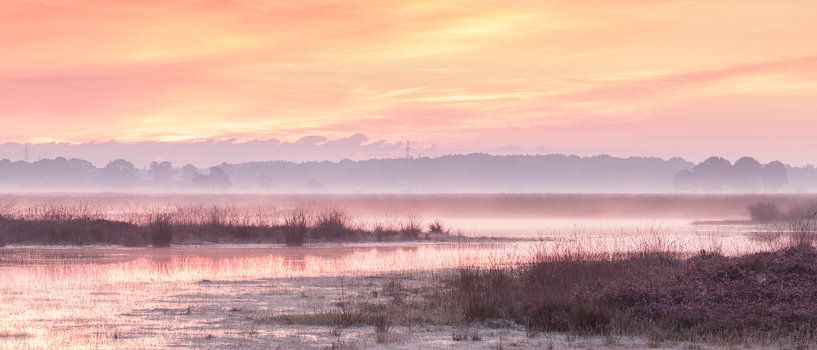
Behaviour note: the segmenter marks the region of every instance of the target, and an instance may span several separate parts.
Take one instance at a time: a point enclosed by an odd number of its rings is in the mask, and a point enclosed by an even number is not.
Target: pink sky
[[[291,142],[312,134],[337,139],[358,133],[389,142],[410,139],[419,146],[462,152],[517,146],[527,150],[587,154],[683,156],[696,161],[713,153],[733,158],[747,153],[765,161],[779,159],[796,164],[817,163],[817,6],[815,1],[491,1],[390,1],[368,0],[327,1],[181,0],[3,0],[0,5],[0,142],[91,141],[187,141],[207,139],[277,139]]]

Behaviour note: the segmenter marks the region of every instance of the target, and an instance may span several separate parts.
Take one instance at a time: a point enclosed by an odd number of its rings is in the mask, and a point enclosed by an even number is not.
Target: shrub
[[[485,270],[466,268],[460,270],[454,280],[455,291],[453,298],[458,304],[464,319],[471,321],[481,321],[500,318],[513,318],[516,306],[506,301],[516,298],[514,294],[516,280],[510,275],[511,271],[498,268]]]
[[[173,226],[171,218],[169,214],[156,214],[151,220],[149,225],[150,237],[150,242],[153,247],[168,247],[171,245],[173,238]]]
[[[791,220],[798,220],[811,217],[817,215],[817,202],[812,201],[810,202],[802,203],[789,207],[784,213],[776,204],[769,202],[762,202],[753,204],[747,207],[752,222],[765,223],[783,222]]]
[[[482,338],[477,329],[472,329],[462,328],[460,329],[455,329],[452,333],[452,340],[456,342],[469,341],[477,342],[478,341],[482,341]]]
[[[320,213],[316,216],[315,225],[311,233],[313,237],[317,238],[340,239],[350,237],[352,234],[352,230],[348,227],[349,217],[346,212],[339,210],[328,210]]]
[[[145,232],[145,230],[135,230],[135,231],[124,234],[119,243],[121,245],[125,247],[142,247],[147,246],[151,244],[151,236],[150,232]]]
[[[813,201],[808,202],[795,205],[791,206],[788,210],[786,214],[787,219],[791,220],[806,219],[811,218],[817,216],[817,202]]]
[[[532,335],[541,331],[607,335],[611,332],[647,336],[657,335],[677,340],[714,339],[731,340],[747,337],[766,341],[777,338],[785,339],[791,336],[814,337],[813,330],[817,323],[817,299],[811,298],[817,291],[817,251],[811,245],[798,245],[781,250],[731,257],[705,252],[687,257],[666,253],[586,254],[537,257],[528,264],[513,268],[463,269],[449,280],[449,294],[440,296],[448,310],[452,310],[465,322],[495,318],[508,319],[526,326]]]
[[[375,328],[376,342],[380,344],[387,343],[388,339],[392,325],[391,322],[386,314],[378,314],[373,319],[373,325]]]
[[[407,215],[400,225],[400,231],[405,235],[410,237],[415,238],[419,237],[420,233],[422,232],[421,221],[416,215]]]
[[[287,246],[303,246],[305,242],[308,229],[308,222],[306,212],[301,209],[297,209],[290,212],[288,216],[284,220],[284,230],[285,242]]]
[[[448,233],[448,230],[446,230],[444,224],[439,220],[435,220],[435,221],[429,224],[428,227],[429,232],[434,233],[441,234]]]
[[[812,246],[814,241],[817,237],[817,213],[807,216],[792,218],[788,224],[788,232],[790,241],[789,243],[793,246]]]
[[[756,203],[749,206],[748,209],[752,222],[765,223],[782,221],[786,219],[786,215],[780,210],[776,204],[768,202],[763,202],[759,203]]]
[[[370,230],[352,227],[350,215],[342,210],[328,210],[313,216],[302,210],[294,210],[278,217],[278,212],[274,210],[272,218],[267,212],[254,213],[243,211],[238,207],[208,207],[198,206],[117,213],[99,214],[85,207],[70,207],[42,206],[29,209],[4,210],[0,204],[0,240],[6,244],[56,244],[61,245],[116,244],[126,246],[163,246],[178,244],[207,242],[220,243],[285,243],[292,246],[302,246],[308,239],[341,241],[362,240],[395,241],[420,239],[421,221],[411,216],[396,227],[379,224]]]
[[[7,239],[6,237],[7,233],[6,232],[7,230],[6,225],[8,221],[3,215],[0,215],[0,248],[5,247],[7,243],[6,244]]]

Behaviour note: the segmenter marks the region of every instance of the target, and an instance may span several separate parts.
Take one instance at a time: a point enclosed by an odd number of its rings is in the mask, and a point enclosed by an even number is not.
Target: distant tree
[[[732,171],[732,164],[727,160],[720,157],[711,157],[692,168],[692,171],[695,176],[695,180],[693,181],[698,188],[705,190],[723,190]]]
[[[138,179],[137,174],[137,170],[131,162],[121,159],[117,159],[107,164],[104,168],[100,169],[98,174],[102,183],[114,187],[129,187],[134,185]]]
[[[733,166],[728,160],[718,157],[711,157],[688,170],[682,170],[676,173],[673,180],[674,187],[679,190],[708,191],[725,191],[750,192],[762,190],[777,190],[783,188],[787,183],[787,167],[778,161],[774,161],[764,166],[754,158],[744,157],[737,160]]]
[[[258,178],[258,187],[263,189],[267,189],[271,187],[272,183],[272,179],[270,177],[267,173],[262,173]]]
[[[787,170],[786,166],[782,163],[778,161],[774,161],[767,164],[763,169],[763,176],[762,176],[764,187],[768,190],[779,190],[788,184],[788,179]]]
[[[183,166],[182,171],[182,177],[183,181],[187,183],[191,183],[200,175],[199,171],[197,167],[191,164],[187,164]]]
[[[694,167],[692,171],[698,174],[719,177],[723,177],[728,176],[732,166],[730,162],[726,159],[721,157],[710,157]]]
[[[210,183],[210,188],[218,188],[222,189],[231,187],[232,185],[228,175],[222,168],[218,167],[210,167],[208,176]]]
[[[734,162],[734,168],[738,173],[745,174],[749,174],[752,176],[760,175],[762,171],[763,167],[761,163],[755,159],[751,157],[743,157]]]
[[[224,170],[219,167],[210,167],[208,175],[197,175],[193,180],[193,184],[197,187],[201,188],[214,189],[226,189],[232,186],[232,184],[228,176]]]
[[[817,191],[817,170],[813,167],[790,167],[776,161],[763,166],[758,176],[758,160],[747,157],[737,160],[733,166],[727,159],[713,157],[697,165],[679,158],[667,160],[651,157],[634,157],[622,158],[605,155],[590,157],[557,154],[528,156],[498,156],[486,154],[468,154],[408,159],[385,159],[301,162],[278,161],[222,164],[213,172],[189,164],[178,170],[163,162],[149,165],[143,175],[152,182],[167,179],[172,172],[172,178],[183,178],[184,182],[169,181],[168,185],[200,186],[206,188],[226,188],[232,186],[244,188],[259,188],[271,185],[276,188],[318,192],[326,190],[404,192],[418,191],[429,192],[438,191],[541,192],[558,191],[603,192],[611,190],[629,192],[669,190],[671,186],[686,191],[790,190]],[[127,161],[117,160],[100,169],[85,160],[57,158],[31,162],[0,160],[0,189],[52,188],[73,189],[101,186],[127,187],[139,183],[140,173]]]
[[[735,162],[733,168],[734,187],[738,190],[743,190],[754,191],[762,189],[763,164],[751,157],[742,157]]]
[[[58,157],[54,159],[43,159],[29,164],[28,169],[23,175],[26,182],[33,182],[42,187],[63,188],[81,188],[93,184],[94,177],[97,172],[97,168],[87,161],[76,159],[69,160],[63,157]]]
[[[315,178],[310,178],[307,182],[306,186],[309,191],[314,192],[324,192],[326,189],[324,184],[318,180],[314,179]]]
[[[676,189],[681,190],[690,190],[694,188],[694,174],[688,169],[684,169],[675,174],[673,180],[673,184]]]
[[[178,172],[172,165],[170,162],[165,161],[163,162],[151,162],[148,172],[151,178],[155,183],[164,184],[168,183],[175,177]]]

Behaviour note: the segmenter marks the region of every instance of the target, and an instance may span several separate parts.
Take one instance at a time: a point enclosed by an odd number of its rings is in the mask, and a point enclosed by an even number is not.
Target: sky
[[[817,1],[653,1],[537,0],[497,1],[305,0],[291,1],[217,0],[2,0],[0,10],[0,142],[36,143],[145,142],[248,142],[260,140],[289,143],[317,137],[323,140],[360,139],[364,146],[386,144],[395,157],[404,151],[395,145],[410,139],[417,148],[448,154],[510,149],[522,153],[553,153],[678,156],[697,161],[714,154],[734,158],[749,154],[763,161],[778,159],[794,164],[817,163],[817,5]]]

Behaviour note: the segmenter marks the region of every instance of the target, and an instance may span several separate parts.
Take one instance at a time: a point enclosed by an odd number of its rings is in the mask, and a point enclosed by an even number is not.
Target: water
[[[324,308],[347,291],[370,292],[382,276],[433,274],[442,270],[466,266],[512,265],[526,262],[535,254],[542,252],[579,251],[583,252],[624,251],[649,247],[691,252],[716,249],[730,255],[765,249],[755,235],[766,228],[749,225],[692,225],[693,218],[582,218],[504,217],[425,214],[422,219],[425,224],[439,218],[451,232],[471,238],[458,242],[430,243],[325,244],[300,248],[254,245],[187,246],[162,249],[106,247],[0,247],[0,349],[51,348],[74,349],[173,348],[266,348],[287,343],[292,339],[323,339],[327,332],[269,324],[263,320],[281,313],[308,312]],[[356,216],[359,225],[401,219],[396,216]],[[475,241],[473,237],[496,237],[496,239]]]
[[[248,332],[239,320],[229,320],[229,309],[274,310],[269,313],[302,309],[307,301],[291,300],[290,296],[311,293],[310,289],[327,290],[341,276],[363,276],[375,273],[450,267],[489,261],[492,254],[513,250],[512,245],[482,244],[464,246],[453,244],[395,244],[382,246],[321,247],[305,248],[266,247],[186,247],[158,250],[148,249],[94,248],[5,248],[0,253],[0,348],[127,348],[180,346],[197,348],[197,343],[211,334],[229,338],[231,332]],[[234,325],[213,325],[209,322],[234,322]]]
[[[714,246],[729,247],[735,252],[757,248],[748,235],[754,228],[741,226],[701,227],[677,222],[649,223],[632,221],[609,223],[591,221],[578,225],[548,225],[541,229],[542,220],[522,220],[506,226],[518,228],[499,235],[522,237],[531,230],[539,232],[537,241],[500,241],[476,243],[407,243],[328,245],[298,248],[275,246],[192,246],[163,249],[102,247],[67,248],[7,247],[0,251],[0,348],[158,348],[169,347],[198,348],[263,347],[269,345],[258,339],[291,338],[294,331],[265,326],[250,320],[261,312],[266,315],[316,309],[347,278],[360,282],[365,276],[427,272],[464,266],[490,266],[523,262],[541,250],[578,249],[585,251],[635,248],[661,240],[661,244],[672,245],[683,250],[694,251]],[[491,226],[504,222],[481,219],[468,221],[452,220],[452,224],[492,231]],[[229,310],[254,310],[250,316]]]

